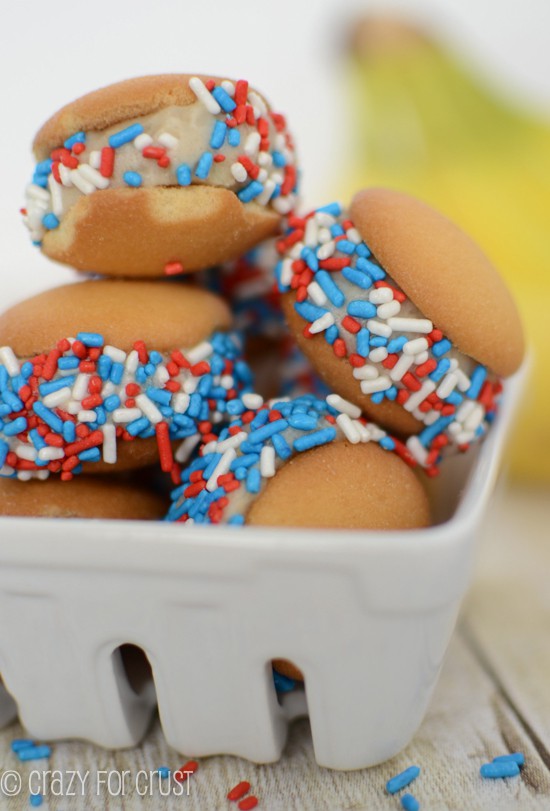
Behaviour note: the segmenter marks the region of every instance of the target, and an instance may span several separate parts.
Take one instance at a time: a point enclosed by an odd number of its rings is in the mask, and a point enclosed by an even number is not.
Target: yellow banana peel
[[[529,479],[550,480],[550,433],[548,407],[550,400],[550,244],[550,122],[501,98],[458,60],[427,35],[397,19],[371,17],[358,23],[348,58],[352,143],[349,165],[336,192],[345,200],[361,187],[379,185],[398,188],[429,202],[456,222],[482,246],[506,279],[519,305],[533,358],[531,376],[511,447],[511,473]]]

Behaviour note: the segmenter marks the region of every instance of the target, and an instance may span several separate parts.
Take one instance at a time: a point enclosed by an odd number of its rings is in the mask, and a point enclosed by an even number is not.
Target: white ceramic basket
[[[337,769],[363,768],[392,757],[410,741],[425,713],[469,578],[475,537],[492,488],[525,371],[506,382],[501,411],[490,435],[480,448],[448,461],[433,487],[441,523],[426,530],[394,532],[289,530],[219,527],[192,527],[146,522],[0,518],[0,670],[6,690],[0,684],[0,725],[11,721],[18,707],[21,721],[31,735],[42,740],[84,738],[110,748],[135,746],[145,732],[157,701],[166,741],[182,754],[196,756],[229,753],[258,762],[277,761],[283,749],[289,720],[307,711],[310,717],[316,759],[320,765]],[[138,693],[131,687],[118,647],[131,642],[147,652],[155,680]],[[293,660],[305,674],[307,689],[276,698],[269,661],[277,656]]]

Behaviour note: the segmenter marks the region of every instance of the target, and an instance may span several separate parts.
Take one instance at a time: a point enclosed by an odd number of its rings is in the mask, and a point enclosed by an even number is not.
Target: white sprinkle
[[[317,251],[317,255],[318,259],[322,261],[329,258],[333,255],[336,245],[336,243],[331,239],[320,246]]]
[[[125,362],[125,375],[129,376],[133,376],[136,371],[139,364],[139,356],[137,350],[132,350],[128,355]]]
[[[178,447],[174,455],[175,460],[179,463],[185,463],[195,448],[199,443],[201,439],[201,435],[198,432],[184,439]]]
[[[59,164],[59,175],[62,182],[63,186],[70,187],[73,185],[72,178],[71,179],[72,172],[69,168],[62,164]]]
[[[199,381],[197,377],[190,376],[182,382],[183,393],[191,394],[196,390]]]
[[[217,442],[215,440],[205,444],[202,448],[202,454],[205,455],[216,451],[217,446]]]
[[[77,418],[79,422],[94,422],[97,418],[97,413],[93,410],[84,410],[84,409],[77,412]]]
[[[229,390],[234,386],[234,380],[233,376],[229,374],[225,374],[220,377],[219,383],[224,389]]]
[[[446,399],[452,392],[457,385],[458,379],[455,373],[448,373],[443,379],[436,390],[437,396],[442,399]]]
[[[388,356],[388,350],[384,347],[377,347],[370,351],[369,356],[369,360],[375,363],[380,363],[385,360]]]
[[[243,403],[247,409],[255,410],[260,408],[264,402],[264,398],[260,394],[252,393],[246,393],[242,395],[241,399]]]
[[[110,179],[105,177],[98,171],[88,164],[81,164],[77,171],[88,181],[99,189],[105,189],[109,187],[110,183]]]
[[[168,149],[175,149],[179,143],[179,139],[170,133],[164,132],[159,135],[157,139],[159,143],[163,146]]]
[[[136,149],[140,151],[149,146],[153,143],[153,139],[151,135],[142,131],[133,141],[133,143]]]
[[[110,380],[104,382],[101,393],[104,400],[111,395],[118,391],[117,386]]]
[[[266,116],[268,112],[267,108],[263,99],[257,93],[253,91],[248,91],[248,101],[259,109],[262,116]]]
[[[63,208],[62,187],[57,182],[52,173],[48,179],[48,185],[50,190],[52,207],[53,212],[59,219],[63,214]]]
[[[287,198],[279,197],[275,198],[272,203],[272,207],[279,213],[283,215],[287,214],[291,211],[293,207],[295,202],[294,195],[290,194]]]
[[[326,295],[323,290],[320,286],[316,281],[311,281],[307,287],[307,291],[310,297],[315,304],[319,306],[323,306],[327,301]]]
[[[395,382],[400,381],[409,369],[415,362],[414,356],[408,356],[403,354],[399,359],[395,365],[389,372],[391,380]]]
[[[429,334],[433,329],[433,323],[427,319],[421,319],[398,317],[392,317],[388,319],[389,326],[393,329],[392,330],[404,332],[422,333]]]
[[[336,417],[336,422],[346,438],[353,444],[358,444],[361,440],[361,436],[355,425],[355,423],[351,420],[349,415],[345,413],[341,413]]]
[[[426,463],[428,452],[424,447],[420,441],[417,436],[412,436],[407,440],[406,444],[409,451],[413,457],[420,465],[424,466]]]
[[[156,368],[153,377],[153,381],[154,385],[162,389],[166,383],[170,379],[170,375],[167,369],[163,364],[159,364]]]
[[[359,420],[354,420],[353,424],[360,436],[360,441],[363,443],[369,442],[372,437],[371,432],[365,424]]]
[[[361,416],[361,409],[357,406],[346,400],[337,394],[330,394],[325,398],[328,405],[340,412],[347,415],[352,418],[356,419]]]
[[[437,421],[440,417],[440,413],[437,411],[432,409],[432,410],[426,413],[421,412],[421,419],[424,423],[427,426],[431,425]]]
[[[293,278],[292,263],[292,259],[284,259],[282,262],[280,276],[280,281],[282,286],[287,287],[289,286]]]
[[[211,492],[216,489],[218,485],[217,481],[219,476],[226,474],[229,470],[232,463],[236,458],[237,455],[235,449],[230,448],[225,451],[208,480],[205,488]]]
[[[189,405],[190,399],[189,393],[181,392],[177,392],[172,396],[171,406],[175,412],[180,413],[185,413]]]
[[[328,212],[319,211],[315,213],[314,217],[319,225],[320,226],[329,228],[336,223],[335,218]]]
[[[183,352],[184,356],[192,366],[210,357],[213,351],[212,343],[208,341],[203,341],[189,350]]]
[[[310,217],[306,222],[304,237],[304,244],[308,247],[313,248],[317,245],[318,241],[318,225],[314,217]]]
[[[271,179],[267,179],[264,184],[264,188],[260,195],[256,199],[257,203],[261,205],[266,205],[269,201],[276,187],[276,183]]]
[[[244,153],[250,157],[254,157],[258,154],[260,145],[261,137],[259,133],[255,130],[249,134],[245,140],[244,145]]]
[[[427,350],[429,346],[427,339],[423,338],[419,338],[410,340],[405,343],[402,351],[407,355],[416,355]]]
[[[390,288],[386,287],[382,287],[373,289],[369,294],[369,301],[374,304],[379,305],[387,303],[393,301],[393,292]]]
[[[242,443],[248,437],[248,433],[244,431],[241,431],[236,434],[230,436],[226,439],[216,443],[215,451],[219,453],[223,453],[227,450],[231,448],[235,449],[239,447]]]
[[[134,420],[141,418],[142,412],[140,408],[119,408],[112,411],[112,416],[113,422],[118,423],[128,423]]]
[[[59,406],[71,399],[71,391],[70,387],[66,386],[43,397],[43,404],[49,408],[54,408]]]
[[[99,169],[101,164],[101,150],[92,150],[89,155],[89,164],[95,169]]]
[[[198,99],[198,100],[202,102],[206,108],[212,115],[216,115],[221,112],[221,107],[208,90],[205,85],[199,77],[192,77],[189,81],[189,86]]]
[[[429,355],[428,351],[425,351],[418,354],[415,359],[417,364],[420,365],[428,361],[429,357]]]
[[[90,378],[90,374],[80,373],[77,377],[72,389],[72,396],[73,400],[77,401],[81,401],[86,395],[88,391],[88,386]]]
[[[327,243],[333,241],[332,235],[329,229],[325,227],[319,227],[319,243],[322,245]]]
[[[333,325],[335,321],[333,314],[327,311],[325,314],[314,321],[309,327],[309,332],[313,334],[319,333],[327,329]]]
[[[392,318],[400,312],[401,308],[401,304],[395,299],[379,306],[378,307],[377,312],[377,316],[385,320]]]
[[[37,454],[36,448],[29,444],[19,443],[15,449],[15,454],[20,458],[29,461],[35,461]]]
[[[386,375],[382,375],[374,380],[362,380],[360,385],[361,389],[364,394],[369,394],[386,390],[391,387],[391,381]]]
[[[42,470],[34,473],[36,479],[41,480],[43,481],[46,480],[49,476],[49,471],[47,470]]]
[[[392,332],[391,328],[386,324],[379,321],[370,318],[367,322],[367,329],[374,334],[385,338],[389,338],[391,336]]]
[[[467,391],[470,387],[471,383],[470,379],[461,369],[457,367],[455,373],[457,377],[458,383],[458,389],[463,392]]]
[[[231,166],[230,170],[233,177],[236,181],[242,183],[246,181],[248,175],[246,170],[244,166],[238,162],[234,162]]]
[[[258,165],[267,169],[271,168],[273,161],[273,159],[270,153],[263,150],[259,152],[257,160]]]
[[[31,480],[33,476],[33,472],[31,471],[18,471],[17,474],[17,479],[20,481],[29,481]]]
[[[45,203],[49,203],[49,195],[47,190],[36,184],[30,184],[26,187],[25,194],[26,192],[26,197],[32,200],[40,201]]]
[[[117,451],[116,428],[112,423],[107,423],[101,426],[101,430],[103,434],[102,453],[103,461],[108,464],[114,464],[117,460]]]
[[[371,422],[372,423],[368,423],[369,430],[371,435],[371,440],[378,441],[386,436],[387,436],[386,432],[377,425]]]
[[[273,447],[269,445],[265,445],[260,452],[260,472],[262,477],[267,478],[272,478],[275,474],[275,451]]]
[[[346,235],[347,239],[355,244],[361,244],[362,240],[361,236],[356,228],[352,227],[346,231]]]
[[[74,415],[78,414],[81,408],[81,401],[72,400],[66,405],[65,409],[69,414]]]
[[[235,90],[235,86],[234,83],[229,80],[223,80],[221,83],[222,88],[227,92],[229,96],[234,97]],[[249,98],[250,100],[250,96],[249,94]]]
[[[89,194],[93,193],[96,189],[95,185],[89,181],[81,174],[79,169],[71,170],[71,180],[73,185],[80,191],[84,194]]]
[[[435,391],[436,383],[431,380],[427,380],[418,391],[412,392],[404,405],[405,410],[411,412],[419,406],[429,395]]]
[[[120,363],[124,363],[126,359],[126,353],[118,348],[114,347],[110,345],[105,345],[103,349],[103,354],[108,356],[112,361]]]
[[[358,380],[373,380],[379,377],[379,373],[376,367],[366,364],[362,366],[354,368],[352,373],[354,377]]]
[[[455,417],[456,421],[463,424],[469,417],[473,411],[476,405],[475,401],[471,400],[467,400],[461,404],[458,409]]]
[[[5,465],[0,468],[0,477],[12,477],[15,471],[12,467],[8,465]],[[23,472],[27,472],[29,471],[25,471]]]
[[[473,440],[474,436],[473,432],[469,431],[462,431],[456,434],[455,440],[458,445],[463,445],[468,444]]]
[[[143,413],[147,417],[151,423],[156,424],[162,421],[163,417],[160,411],[150,398],[146,394],[142,393],[137,395],[135,399],[136,405]]]
[[[465,430],[475,432],[475,431],[481,423],[484,417],[485,411],[483,407],[480,403],[475,403],[475,406],[465,421],[463,422]]]
[[[0,361],[5,367],[11,378],[20,374],[20,365],[12,349],[8,346],[0,347]]]

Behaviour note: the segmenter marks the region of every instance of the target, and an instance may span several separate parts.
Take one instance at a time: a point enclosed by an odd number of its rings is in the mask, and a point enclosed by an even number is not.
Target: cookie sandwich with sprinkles
[[[436,472],[436,463],[446,448],[465,450],[485,434],[497,410],[502,378],[516,372],[524,355],[523,333],[516,306],[501,277],[475,243],[448,219],[418,200],[398,192],[382,189],[359,191],[347,212],[337,203],[316,209],[304,217],[290,216],[288,230],[278,244],[281,257],[276,272],[288,323],[301,348],[330,387],[392,433],[406,438],[407,450],[428,472]]]
[[[235,258],[278,230],[282,217],[294,208],[299,181],[294,146],[283,116],[273,111],[268,102],[244,80],[234,81],[217,77],[170,74],[130,79],[87,94],[59,110],[39,131],[33,143],[37,163],[27,191],[23,215],[32,240],[49,257],[81,270],[119,276],[163,276],[198,270]]]
[[[166,520],[191,523],[309,527],[396,529],[425,527],[431,522],[427,497],[422,485],[411,469],[395,452],[395,441],[376,425],[364,419],[358,407],[333,394],[322,400],[312,395],[305,395],[292,399],[283,398],[265,403],[258,394],[242,396],[240,416],[222,430],[218,438],[206,443],[182,475],[182,483],[172,492],[172,504]]]
[[[57,287],[19,303],[0,316],[0,476],[23,479],[47,477],[51,472],[68,481],[77,473],[130,470],[157,463],[178,482],[179,465],[200,442],[214,441],[218,427],[234,413],[240,413],[239,397],[252,386],[252,375],[241,354],[241,337],[231,330],[231,316],[223,300],[205,291],[167,282],[97,280]]]

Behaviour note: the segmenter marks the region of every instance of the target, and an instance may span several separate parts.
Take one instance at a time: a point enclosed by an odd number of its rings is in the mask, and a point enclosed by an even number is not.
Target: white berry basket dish
[[[281,756],[290,720],[308,712],[317,763],[337,770],[367,767],[393,757],[410,741],[424,716],[471,572],[474,543],[496,477],[502,452],[526,373],[524,369],[506,382],[499,414],[485,442],[467,454],[448,460],[433,487],[440,523],[427,529],[392,532],[265,529],[248,527],[192,526],[151,522],[0,518],[0,675],[0,725],[9,723],[17,711],[30,736],[43,740],[82,738],[109,748],[130,747],[141,741],[157,704],[166,741],[184,756],[232,754],[257,762],[274,762]],[[137,692],[131,685],[119,648],[127,642],[140,647],[152,665],[153,681]],[[289,658],[305,674],[305,689],[276,696],[270,665],[272,658]]]

